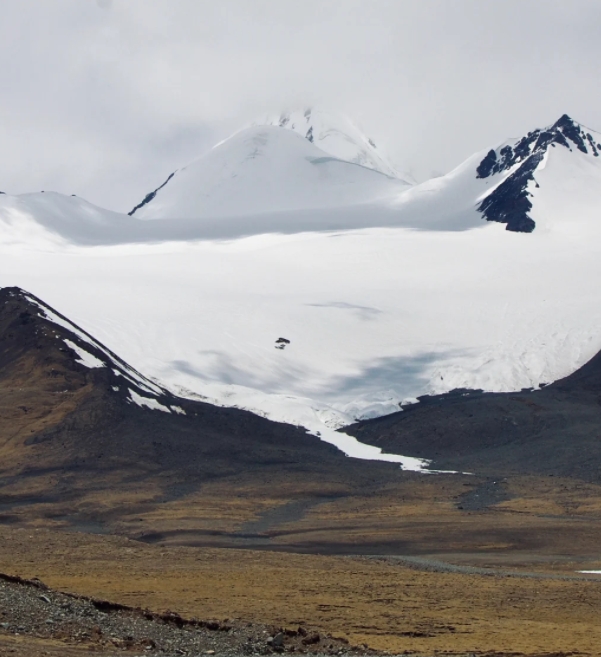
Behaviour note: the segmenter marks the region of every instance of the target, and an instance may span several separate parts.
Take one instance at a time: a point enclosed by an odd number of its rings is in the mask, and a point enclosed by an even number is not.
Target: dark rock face
[[[486,156],[479,165],[477,169],[477,178],[486,178],[493,174],[495,170],[497,163],[497,155],[495,150],[491,149]]]
[[[140,209],[153,200],[161,189],[166,186],[168,182],[172,179],[176,172],[174,172],[169,175],[169,177],[165,180],[166,181],[153,191],[146,195],[145,198],[128,213],[129,216],[133,216],[136,211]]]
[[[558,145],[571,151],[575,149],[598,158],[601,146],[595,143],[594,137],[565,114],[549,128],[530,132],[513,146],[506,145],[497,151],[491,149],[477,168],[477,178],[484,179],[509,170],[520,165],[509,177],[481,202],[478,208],[487,221],[494,221],[506,224],[507,230],[528,233],[534,231],[535,223],[529,215],[532,205],[529,199],[528,183],[534,179],[534,173],[549,148]]]
[[[530,233],[535,229],[535,223],[528,214],[532,207],[527,188],[529,181],[533,179],[533,174],[542,158],[543,153],[538,153],[525,160],[515,173],[508,178],[487,197],[482,202],[478,208],[488,221],[495,221],[506,224],[506,229],[510,231]]]

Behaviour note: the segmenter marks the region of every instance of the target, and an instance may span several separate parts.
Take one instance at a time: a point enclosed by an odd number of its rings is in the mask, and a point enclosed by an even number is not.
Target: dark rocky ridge
[[[596,144],[590,133],[586,132],[565,113],[558,121],[549,128],[543,130],[539,129],[530,132],[513,146],[505,145],[498,152],[491,150],[477,168],[478,178],[486,178],[490,176],[510,169],[516,164],[522,162],[531,155],[545,150],[552,144],[559,144],[571,150],[573,146],[584,153],[590,153],[597,158],[601,149],[601,144]]]
[[[527,189],[528,183],[534,179],[534,173],[549,148],[559,145],[571,151],[575,148],[583,153],[598,157],[601,150],[601,144],[597,143],[591,134],[565,114],[557,122],[547,129],[533,131],[521,139],[513,146],[506,145],[497,151],[491,149],[477,168],[477,177],[483,179],[508,171],[519,164],[520,166],[477,206],[487,221],[505,223],[508,230],[516,232],[533,232],[535,223],[529,215],[532,206]]]
[[[174,176],[176,172],[172,172],[168,177],[161,185],[151,192],[146,195],[143,200],[132,209],[127,215],[132,216],[136,213],[135,212],[143,207],[152,201],[160,190],[165,187]]]
[[[433,458],[433,468],[458,470],[496,477],[515,475],[552,475],[572,477],[593,482],[601,482],[601,353],[570,376],[537,390],[508,393],[486,393],[476,390],[458,390],[442,395],[420,397],[420,403],[408,406],[401,412],[380,418],[361,422],[346,428],[345,432],[390,451],[418,457]]]

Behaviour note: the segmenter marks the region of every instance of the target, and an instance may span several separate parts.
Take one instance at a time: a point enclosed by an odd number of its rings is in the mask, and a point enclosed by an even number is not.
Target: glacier
[[[601,349],[601,169],[600,158],[575,148],[548,145],[526,187],[536,228],[532,233],[508,232],[502,223],[487,222],[477,207],[520,167],[520,161],[483,179],[475,173],[488,151],[477,154],[445,176],[414,186],[392,181],[397,190],[365,203],[363,195],[316,209],[300,207],[249,215],[146,218],[105,211],[77,198],[50,193],[0,197],[0,286],[17,285],[44,299],[144,374],[180,395],[247,409],[272,419],[298,425],[336,441],[336,430],[356,420],[394,412],[420,395],[441,393],[456,388],[508,391],[539,386],[572,373]],[[290,132],[279,144],[294,139],[293,158],[316,146]],[[359,165],[349,165],[388,181],[392,179]],[[277,339],[290,340],[285,349],[276,349]],[[296,177],[285,176],[286,185],[294,187]]]

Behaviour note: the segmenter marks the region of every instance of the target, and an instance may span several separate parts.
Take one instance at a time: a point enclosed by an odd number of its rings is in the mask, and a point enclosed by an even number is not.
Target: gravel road
[[[452,564],[431,558],[412,556],[378,555],[361,556],[357,554],[358,558],[372,559],[394,564],[399,562],[404,566],[426,571],[479,575],[495,577],[512,577],[545,580],[580,581],[591,581],[601,583],[601,575],[592,575],[580,574],[568,575],[549,573],[518,571],[499,568],[487,568]]]

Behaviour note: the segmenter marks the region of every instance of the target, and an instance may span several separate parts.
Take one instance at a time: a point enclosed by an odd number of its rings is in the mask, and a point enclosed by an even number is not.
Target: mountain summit
[[[496,173],[510,170],[516,163],[521,163],[530,158],[531,162],[535,161],[540,162],[550,146],[561,145],[572,151],[574,147],[582,152],[598,157],[601,144],[596,141],[599,135],[594,136],[565,113],[558,121],[548,128],[531,131],[513,145],[506,144],[497,150],[491,149],[477,169],[478,178],[486,178]]]
[[[532,195],[528,188],[532,182],[539,187],[534,175],[536,171],[543,168],[545,164],[545,157],[551,148],[563,148],[597,158],[601,149],[601,135],[583,127],[565,113],[559,120],[547,128],[534,130],[521,139],[505,143],[497,149],[491,149],[477,167],[477,178],[482,179],[509,174],[501,184],[481,202],[478,209],[488,221],[496,221],[507,224],[507,229],[519,232],[532,232],[535,227],[535,222],[530,215],[533,205],[530,199]]]
[[[271,125],[287,129],[297,133],[327,153],[339,159],[358,164],[392,177],[399,178],[405,182],[412,183],[409,176],[395,168],[374,141],[366,136],[358,126],[347,116],[333,112],[328,112],[313,108],[307,108],[284,112],[276,116],[269,116],[255,125]]]
[[[366,150],[362,151],[356,143],[339,132],[329,137],[316,129],[308,135],[270,125],[250,127],[236,133],[187,166],[175,172],[158,188],[149,194],[129,214],[142,219],[196,219],[258,215],[267,213],[353,206],[384,198],[390,198],[407,189],[408,184],[400,178],[382,172],[376,167],[377,161]],[[333,154],[334,146],[341,151],[346,145],[345,158]],[[320,147],[324,144],[332,146],[329,152]],[[370,162],[373,167],[359,161],[362,157]]]

